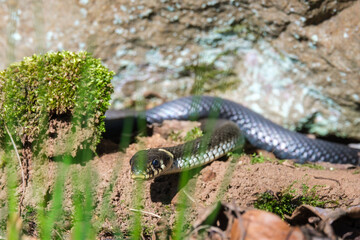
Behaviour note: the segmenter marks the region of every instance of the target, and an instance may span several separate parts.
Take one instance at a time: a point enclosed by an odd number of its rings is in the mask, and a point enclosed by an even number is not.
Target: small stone
[[[350,205],[353,206],[355,206],[360,205],[360,197],[356,198],[352,201]]]
[[[216,177],[216,173],[213,171],[209,169],[210,170],[205,170],[202,174],[202,179],[204,182],[208,182],[214,180]]]

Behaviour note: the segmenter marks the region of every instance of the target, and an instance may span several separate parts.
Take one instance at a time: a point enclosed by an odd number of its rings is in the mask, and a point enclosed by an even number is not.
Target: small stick
[[[313,177],[316,179],[322,179],[327,180],[334,181],[339,185],[341,185],[339,181],[336,179],[324,177],[316,176]]]
[[[21,171],[22,181],[22,192],[24,196],[25,190],[25,177],[23,168],[19,154],[19,153],[16,146],[11,134],[10,133],[10,132],[7,127],[5,123],[5,128],[10,138],[15,151],[16,155],[18,159]],[[20,207],[22,204],[23,195],[21,198]],[[20,215],[21,213],[21,206],[20,208]]]
[[[130,208],[129,210],[134,212],[138,212],[142,213],[146,215],[150,215],[154,217],[160,218],[162,217],[158,215],[153,213],[141,210]]]

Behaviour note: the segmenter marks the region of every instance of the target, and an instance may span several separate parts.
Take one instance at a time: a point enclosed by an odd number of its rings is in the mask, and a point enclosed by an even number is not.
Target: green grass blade
[[[179,197],[179,202],[177,208],[177,214],[173,237],[175,239],[184,239],[186,231],[184,231],[186,227],[186,214],[188,209],[189,203],[189,197],[184,193],[193,193],[196,185],[196,179],[189,181],[192,175],[189,175],[190,171],[185,171],[180,174],[179,185],[179,191],[181,191]],[[205,151],[210,140],[210,137],[213,133],[216,121],[208,121],[205,127],[205,136],[204,136],[200,146],[200,151]],[[215,99],[212,107],[208,117],[210,119],[217,119],[219,116],[219,106],[221,106],[221,99]],[[192,104],[195,109],[202,97],[195,96],[193,100]],[[189,146],[189,149],[185,148],[184,158],[185,158],[191,154],[191,146]],[[196,111],[189,119],[196,120],[199,118]],[[201,169],[194,169],[196,174]]]
[[[74,189],[73,203],[74,207],[74,224],[72,230],[72,239],[95,239],[95,230],[92,224],[92,217],[94,214],[94,204],[93,200],[94,186],[94,174],[91,169],[89,164],[82,172],[85,174],[78,173],[80,174],[74,173],[72,179],[72,185]],[[79,175],[84,177],[84,179],[79,178]]]
[[[44,201],[38,213],[38,218],[40,235],[41,239],[47,240],[48,239],[52,239],[52,237],[55,221],[60,217],[62,212],[64,192],[64,185],[67,174],[69,168],[69,164],[73,159],[69,156],[65,156],[62,163],[61,161],[58,165],[58,169],[56,179],[54,184],[54,188],[52,196],[52,202],[49,211],[45,210],[49,207],[47,206],[48,202]]]

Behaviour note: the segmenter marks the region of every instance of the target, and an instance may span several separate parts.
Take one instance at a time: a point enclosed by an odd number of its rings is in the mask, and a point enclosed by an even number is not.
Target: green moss
[[[293,187],[295,182],[282,192],[275,193],[268,191],[258,195],[258,199],[254,202],[254,207],[259,209],[268,211],[274,213],[278,215],[282,218],[286,215],[290,216],[297,207],[301,205],[305,204],[318,207],[324,207],[327,202],[325,201],[321,201],[319,196],[316,193],[317,189],[322,186],[316,185],[311,188],[305,184],[301,184],[301,194],[296,194],[296,191]]]
[[[211,63],[202,63],[195,65],[186,66],[185,69],[186,72],[194,74],[195,78],[195,81],[190,91],[191,94],[197,95],[210,92],[216,90],[225,91],[238,85],[240,81],[236,76],[235,72],[231,70],[225,70],[217,69],[214,64],[215,60]]]
[[[250,163],[252,164],[263,163],[268,161],[272,161],[271,159],[262,155],[262,153],[256,154],[257,153],[253,153],[250,157],[251,157]]]
[[[306,167],[319,170],[323,170],[326,168],[322,166],[317,164],[311,163],[307,163],[301,164],[295,163],[294,165],[297,167]]]
[[[195,139],[203,136],[203,134],[202,130],[198,127],[195,127],[188,131],[184,137],[181,136],[182,132],[183,131],[173,131],[169,134],[169,138],[174,141],[184,141],[186,142],[191,141]]]
[[[142,238],[149,239],[154,235],[156,227],[156,225],[144,225],[142,230],[142,234],[140,234],[144,237]]]
[[[243,152],[238,152],[234,151],[232,152],[228,152],[227,155],[230,159],[231,157],[231,161],[234,161],[240,158],[245,155]],[[243,151],[242,149],[241,151]]]
[[[195,140],[195,139],[200,137],[204,135],[203,134],[202,130],[198,127],[195,127],[193,128],[185,134],[184,141],[190,141]]]
[[[224,35],[236,35],[242,38],[247,39],[254,41],[256,41],[261,38],[265,36],[265,32],[259,28],[256,24],[252,24],[248,22],[244,22],[237,24],[223,28],[217,30],[217,33]]]
[[[26,57],[23,61],[11,64],[8,68],[0,72],[0,136],[2,140],[4,135],[4,122],[16,139],[18,143],[33,142],[46,133],[48,126],[50,120],[56,118],[70,119],[73,123],[78,125],[82,128],[87,128],[93,130],[93,135],[84,141],[90,144],[90,149],[95,149],[96,144],[99,142],[101,134],[105,130],[103,121],[105,112],[108,107],[111,93],[113,92],[113,88],[110,82],[114,73],[110,71],[102,65],[100,60],[93,58],[88,52],[81,52],[75,53],[67,51],[60,52],[50,52],[43,55],[34,55],[31,57]]]
[[[34,207],[27,205],[24,209],[22,213],[22,218],[23,230],[24,234],[29,235],[33,235],[34,231],[35,233],[36,219],[36,211]]]
[[[182,140],[181,136],[180,136],[182,132],[183,131],[171,131],[171,133],[169,135],[169,139],[171,139],[173,141],[178,141]]]
[[[3,151],[0,149],[0,171],[5,167],[6,163],[5,159],[6,160],[7,159],[3,156],[5,156]]]
[[[0,218],[0,236],[3,237],[6,235],[7,220],[6,218],[2,218],[1,220]]]

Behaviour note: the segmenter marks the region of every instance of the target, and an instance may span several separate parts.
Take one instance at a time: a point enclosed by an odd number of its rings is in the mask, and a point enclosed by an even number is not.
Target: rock
[[[6,67],[9,63],[36,52],[67,49],[72,51],[85,50],[93,52],[94,56],[102,59],[106,65],[118,74],[113,81],[115,88],[111,108],[123,108],[133,101],[143,100],[147,92],[157,92],[162,98],[170,100],[194,92],[194,86],[201,86],[196,92],[225,97],[244,104],[274,121],[292,129],[299,129],[319,135],[331,135],[351,137],[360,140],[360,90],[359,72],[360,68],[359,27],[360,17],[359,13],[360,1],[301,1],[297,0],[285,1],[207,1],[203,0],[171,1],[134,1],[116,0],[108,2],[96,1],[51,1],[35,2],[26,0],[19,3],[12,1],[0,5],[0,28],[5,33],[0,36],[0,47],[8,51],[0,51],[0,68]],[[202,77],[195,71],[202,66],[208,78]],[[156,103],[163,102],[160,97]]]

